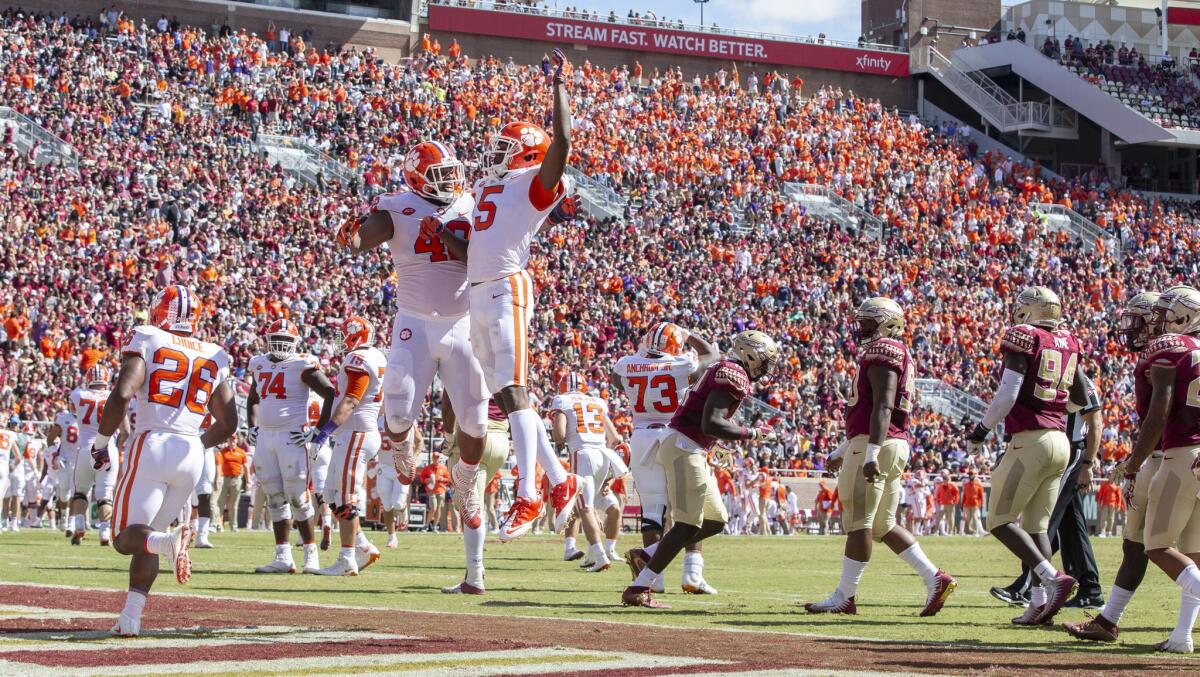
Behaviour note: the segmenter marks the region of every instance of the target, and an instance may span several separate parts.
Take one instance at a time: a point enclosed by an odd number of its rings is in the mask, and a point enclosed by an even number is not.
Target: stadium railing
[[[267,153],[271,160],[279,163],[284,170],[295,173],[311,183],[316,183],[316,177],[319,172],[346,185],[350,184],[354,177],[353,172],[348,167],[329,156],[320,149],[302,138],[271,134],[258,134],[257,144],[262,151]]]
[[[573,166],[567,166],[567,173],[574,179],[578,191],[584,203],[584,209],[594,216],[613,218],[622,217],[627,204],[628,200],[608,186],[589,176]]]
[[[882,241],[884,226],[883,221],[837,193],[829,187],[817,184],[785,183],[784,193],[804,206],[808,213],[836,221],[849,231],[855,234],[865,236],[878,241]]]
[[[7,106],[0,106],[0,127],[11,126],[13,130],[13,141],[21,151],[28,153],[36,147],[37,151],[33,159],[40,164],[45,164],[55,159],[61,160],[64,165],[74,168],[78,166],[79,152],[69,143],[55,135],[26,116]]]
[[[968,418],[976,421],[981,420],[988,406],[979,398],[937,379],[917,378],[916,384],[920,397],[921,405],[942,415],[957,420]]]
[[[1103,240],[1106,247],[1113,251],[1119,252],[1122,247],[1118,239],[1112,237],[1095,223],[1072,209],[1062,205],[1046,203],[1034,203],[1030,205],[1043,216],[1047,226],[1053,229],[1065,231],[1079,238],[1088,250],[1093,249],[1098,241]]]

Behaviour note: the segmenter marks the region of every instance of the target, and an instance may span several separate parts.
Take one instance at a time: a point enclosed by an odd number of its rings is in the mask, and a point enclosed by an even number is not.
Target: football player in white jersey
[[[97,364],[90,368],[85,377],[83,387],[74,389],[69,396],[78,436],[76,458],[74,464],[74,494],[72,498],[71,512],[73,523],[72,542],[76,544],[85,536],[89,505],[88,496],[89,490],[98,507],[98,522],[100,545],[108,545],[111,533],[110,522],[113,494],[119,469],[117,462],[119,456],[113,453],[117,448],[110,443],[110,466],[100,470],[94,469],[88,455],[99,432],[100,420],[110,394],[111,382],[111,372],[107,367]],[[116,443],[121,443],[129,434],[128,422],[122,418]]]
[[[23,498],[26,508],[26,526],[33,528],[38,528],[42,526],[40,517],[41,509],[39,502],[45,492],[47,499],[52,492],[50,487],[46,487],[44,492],[42,481],[46,467],[46,449],[45,440],[33,434],[33,428],[30,424],[26,429],[27,435],[24,457],[26,466],[26,477],[25,490]]]
[[[11,429],[0,430],[0,453],[4,458],[4,464],[8,472],[3,497],[3,525],[6,530],[20,531],[20,500],[24,494],[26,476],[24,458],[25,437],[16,430],[20,420],[13,415],[8,422]]]
[[[378,424],[381,434],[381,446],[377,457],[374,472],[375,484],[380,502],[381,518],[388,534],[387,548],[392,549],[398,548],[398,538],[396,532],[397,520],[406,519],[410,485],[402,483],[395,468],[393,444],[385,432],[386,422],[382,416]],[[419,455],[421,443],[419,431],[415,431],[414,447]]]
[[[332,516],[330,508],[324,497],[324,490],[332,457],[332,451],[328,443],[314,449],[310,448],[310,460],[309,489],[315,501],[316,520],[319,524],[322,533],[319,545],[320,550],[325,551],[330,547],[332,528]],[[314,393],[310,393],[307,413],[308,427],[315,428],[320,422],[324,402]]]
[[[445,224],[445,229],[466,241],[470,236],[474,197],[466,190],[463,164],[455,157],[453,150],[441,143],[428,141],[417,144],[406,156],[403,173],[408,189],[380,196],[366,219],[352,219],[340,227],[337,240],[357,253],[387,244],[396,270],[396,314],[384,385],[384,413],[395,469],[402,484],[411,484],[416,470],[414,427],[435,374],[441,379],[459,417],[458,443],[463,455],[451,470],[455,503],[463,524],[472,529],[481,523],[481,497],[474,491],[487,428],[487,392],[481,367],[472,349],[465,248],[457,239],[450,248],[442,238],[422,231],[421,222],[429,217]]]
[[[62,410],[57,413],[51,426],[47,429],[46,440],[52,451],[50,463],[52,472],[55,473],[56,496],[58,503],[55,508],[62,516],[61,526],[67,538],[72,538],[74,533],[71,522],[67,517],[70,513],[70,506],[72,495],[74,467],[79,438],[79,432],[73,414],[68,410]]]
[[[213,495],[218,479],[215,456],[217,449],[205,447],[202,452],[201,472],[190,498],[194,547],[204,549],[210,549],[214,547],[209,540],[209,535],[213,513]],[[203,434],[212,424],[212,416],[204,416],[199,431]],[[218,518],[216,528],[221,529],[221,520]]]
[[[377,422],[382,406],[386,359],[381,351],[375,347],[375,331],[369,321],[359,316],[351,316],[342,323],[340,344],[346,352],[338,371],[335,392],[336,402],[329,417],[323,416],[319,426],[292,433],[296,443],[307,446],[310,451],[317,450],[336,432],[333,442],[332,459],[324,493],[339,521],[341,548],[338,558],[330,565],[313,573],[334,576],[354,576],[380,558],[379,550],[361,533],[359,516],[365,487],[367,463],[379,452],[381,440]]]
[[[292,434],[307,428],[310,393],[316,393],[324,403],[322,414],[328,420],[334,399],[334,389],[314,356],[296,352],[300,342],[299,330],[290,320],[278,319],[269,326],[264,335],[268,351],[249,360],[250,387],[246,407],[249,444],[255,447],[254,463],[257,480],[262,483],[275,539],[275,557],[271,562],[256,569],[256,573],[296,573],[289,540],[293,520],[302,540],[305,572],[312,573],[320,568],[313,524],[314,511],[309,492],[309,456],[307,446],[293,442]]]
[[[638,352],[619,359],[610,375],[611,384],[625,392],[632,409],[633,432],[630,437],[630,468],[641,503],[641,530],[643,546],[649,546],[661,539],[668,507],[665,470],[658,459],[658,446],[687,389],[703,372],[701,368],[719,356],[716,346],[672,322],[659,322],[651,326],[640,342]],[[685,591],[700,594],[716,594],[703,578],[703,560],[700,542],[685,547],[682,587]],[[655,580],[652,590],[663,592],[665,585],[661,575]]]
[[[576,510],[589,547],[583,566],[587,571],[596,572],[607,570],[613,560],[622,561],[615,553],[606,551],[604,534],[596,515],[597,511],[605,513],[612,498],[611,492],[602,491],[611,475],[624,475],[627,470],[622,459],[612,450],[623,442],[608,415],[608,403],[602,399],[585,393],[587,379],[581,374],[567,373],[559,380],[558,393],[551,405],[551,431],[555,445],[560,448],[564,446],[570,451],[572,472],[578,477],[579,489],[583,499],[577,506]],[[574,549],[574,538],[569,535],[563,549],[568,552]]]
[[[190,495],[200,475],[203,449],[216,447],[235,433],[239,422],[229,371],[230,358],[220,346],[194,338],[201,300],[189,288],[172,284],[157,294],[150,309],[148,324],[136,327],[122,348],[121,365],[113,391],[109,396],[90,450],[94,469],[103,470],[110,464],[110,441],[125,419],[129,401],[138,396],[137,434],[117,480],[113,517],[114,547],[119,553],[130,556],[130,584],[125,604],[111,632],[123,636],[138,636],[146,597],[158,573],[159,555],[166,558],[180,584],[190,580],[191,564],[188,548],[190,527],[185,517]],[[210,412],[215,422],[201,436],[200,424]],[[168,528],[178,518],[181,527],[172,533]]]
[[[464,240],[453,233],[444,217],[432,216],[421,221],[422,234],[437,234],[459,257],[466,256],[470,294],[471,346],[483,369],[488,391],[496,395],[509,420],[517,466],[523,473],[517,484],[517,498],[500,523],[500,541],[512,541],[528,532],[544,509],[535,480],[535,463],[540,462],[551,486],[555,531],[562,530],[578,492],[577,478],[567,473],[558,462],[541,417],[532,409],[527,390],[528,362],[528,332],[534,304],[532,281],[526,269],[531,244],[552,211],[573,203],[566,199],[572,193],[570,178],[564,175],[571,146],[571,114],[563,71],[566,62],[562,50],[554,50],[553,101],[554,138],[531,122],[510,122],[493,134],[482,160],[485,177],[475,184],[471,236],[463,252]],[[463,448],[462,461],[473,463],[478,459]]]

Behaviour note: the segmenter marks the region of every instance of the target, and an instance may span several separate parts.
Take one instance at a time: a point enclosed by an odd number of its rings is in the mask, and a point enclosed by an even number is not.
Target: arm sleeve
[[[1016,402],[1025,376],[1009,369],[1004,369],[1000,384],[989,407],[982,420],[982,425],[990,430],[995,428],[1008,414]]]
[[[346,369],[347,381],[347,387],[345,395],[351,397],[361,400],[363,397],[370,383],[370,377],[367,373],[357,370]]]

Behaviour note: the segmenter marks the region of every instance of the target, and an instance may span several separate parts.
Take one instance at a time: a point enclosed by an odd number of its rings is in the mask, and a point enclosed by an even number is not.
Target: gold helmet
[[[1013,313],[1014,319],[1018,324],[1027,324],[1052,329],[1057,328],[1062,319],[1061,306],[1058,296],[1048,288],[1040,286],[1031,286],[1022,290],[1015,300]]]
[[[1151,291],[1143,291],[1129,299],[1119,315],[1118,340],[1124,347],[1133,352],[1140,352],[1154,335],[1155,312],[1154,308],[1161,295],[1157,292]]]
[[[740,333],[735,337],[731,351],[732,356],[745,368],[752,380],[757,380],[767,375],[773,370],[779,355],[779,349],[775,341],[765,333],[755,330],[748,330]]]
[[[903,335],[905,327],[905,320],[904,311],[898,303],[886,297],[873,297],[861,304],[856,313],[855,319],[860,325],[860,338],[866,340],[877,338],[897,338]],[[861,326],[866,322],[873,322],[874,326],[868,334]]]
[[[1188,285],[1176,285],[1162,293],[1154,306],[1155,318],[1153,332],[1155,336],[1168,333],[1185,334],[1193,334],[1200,331],[1200,292]]]

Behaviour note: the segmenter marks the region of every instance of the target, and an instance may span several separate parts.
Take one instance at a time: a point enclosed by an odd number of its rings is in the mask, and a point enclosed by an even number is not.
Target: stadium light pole
[[[700,10],[701,14],[700,19],[700,27],[703,28],[704,26],[704,6],[711,0],[692,0],[700,6]]]

